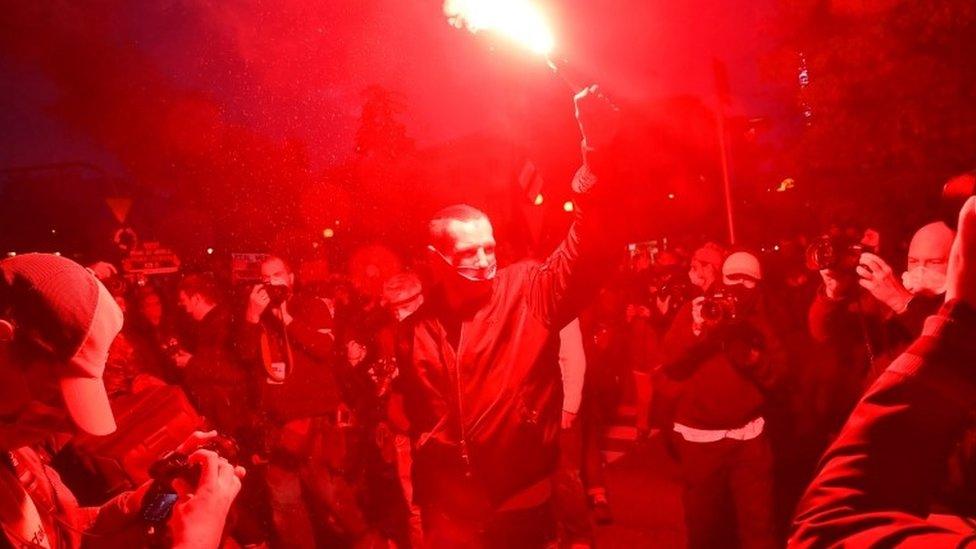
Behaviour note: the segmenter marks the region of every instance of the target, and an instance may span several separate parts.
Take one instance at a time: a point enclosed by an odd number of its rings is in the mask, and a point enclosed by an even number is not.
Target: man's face
[[[953,231],[943,224],[935,223],[921,228],[914,236],[909,247],[907,269],[902,278],[903,285],[913,294],[937,295],[942,293],[945,287],[948,259],[954,235]]]
[[[195,320],[200,321],[205,315],[207,311],[206,310],[205,302],[201,295],[197,294],[188,294],[181,290],[178,295],[178,305],[185,313]]]
[[[140,311],[143,316],[151,325],[156,326],[160,325],[162,321],[162,303],[160,297],[155,294],[151,294],[144,297],[140,304]]]
[[[692,284],[703,290],[707,290],[709,286],[713,283],[715,278],[714,267],[710,264],[696,259],[692,259],[689,272],[689,279]]]
[[[497,265],[495,250],[496,245],[493,235],[493,229],[490,221],[484,217],[467,221],[451,220],[447,226],[447,232],[453,243],[452,249],[443,251],[442,256],[464,278],[474,281],[484,281],[493,278]]]
[[[294,274],[289,272],[287,267],[283,261],[277,258],[273,258],[265,262],[261,265],[261,273],[262,279],[266,284],[277,285],[284,285],[292,289],[294,283]]]
[[[71,433],[76,430],[61,399],[55,362],[39,357],[28,356],[12,349],[5,343],[0,351],[0,414],[0,448],[7,449],[37,443],[56,433]]]
[[[907,264],[908,270],[918,267],[922,267],[933,270],[942,274],[946,274],[949,251],[951,245],[951,241],[947,242],[949,246],[941,246],[939,242],[921,241],[917,241],[913,240],[909,250]]]

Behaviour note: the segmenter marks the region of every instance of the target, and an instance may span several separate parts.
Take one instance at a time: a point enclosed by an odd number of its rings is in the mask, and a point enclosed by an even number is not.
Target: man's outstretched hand
[[[947,271],[947,285],[946,300],[959,299],[965,302],[971,307],[976,307],[976,197],[970,197],[960,211],[956,236],[951,248]]]
[[[601,92],[598,86],[592,85],[577,94],[574,99],[576,110],[576,115],[586,148],[598,150],[609,146],[617,134],[620,117],[619,109]]]

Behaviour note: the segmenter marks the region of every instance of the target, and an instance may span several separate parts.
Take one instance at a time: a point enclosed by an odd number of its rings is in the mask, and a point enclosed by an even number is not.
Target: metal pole
[[[725,117],[721,104],[716,108],[718,137],[720,150],[720,157],[722,172],[728,231],[730,245],[734,245],[736,241],[734,225],[733,206],[731,191],[731,185],[728,153],[726,144]]]

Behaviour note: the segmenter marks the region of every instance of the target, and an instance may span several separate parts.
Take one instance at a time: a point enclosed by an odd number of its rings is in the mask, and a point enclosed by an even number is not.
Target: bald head
[[[907,270],[902,277],[903,286],[912,294],[939,295],[945,291],[946,276],[948,259],[955,234],[945,223],[935,222],[924,226],[915,233],[910,244],[908,256]]]
[[[922,266],[936,269],[944,273],[955,233],[949,226],[942,222],[934,222],[921,227],[914,235],[909,246],[908,259],[908,268]]]

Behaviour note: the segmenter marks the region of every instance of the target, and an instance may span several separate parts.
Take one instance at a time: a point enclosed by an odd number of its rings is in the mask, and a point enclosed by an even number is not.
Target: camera
[[[287,300],[291,295],[291,290],[287,285],[281,284],[277,284],[265,283],[262,288],[267,292],[270,299],[270,304],[273,308],[279,306]]]
[[[182,479],[192,486],[196,486],[199,481],[200,469],[198,465],[189,463],[189,456],[176,452],[170,452],[151,465],[148,472],[150,477],[158,483],[168,485],[177,479]],[[222,457],[232,462],[236,461],[239,451],[236,440],[224,435],[219,435],[199,448],[213,451]]]
[[[179,478],[192,487],[196,487],[199,482],[201,470],[200,465],[189,463],[189,456],[174,451],[165,455],[150,466],[148,473],[153,480],[152,486],[143,498],[140,514],[150,527],[149,534],[156,536],[161,535],[165,530],[155,528],[169,519],[179,496],[172,483]],[[214,452],[233,463],[237,460],[239,452],[238,444],[231,438],[221,434],[200,447]]]
[[[690,283],[683,280],[679,277],[672,277],[661,284],[656,294],[659,299],[664,300],[670,298],[669,304],[672,309],[676,309],[686,302],[690,297],[694,295],[694,288]]]
[[[865,252],[875,252],[874,248],[860,243],[846,241],[840,238],[826,236],[822,236],[806,248],[805,261],[808,269],[818,271],[828,269],[836,271],[854,272],[859,263],[861,254]]]
[[[704,298],[700,308],[702,319],[706,322],[714,324],[736,320],[741,315],[740,301],[737,295],[729,291],[719,290]]]

